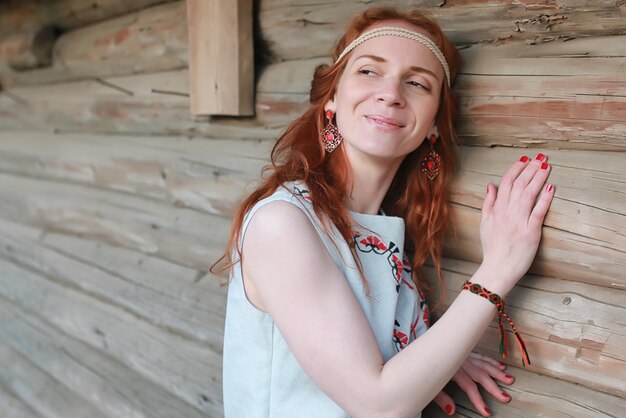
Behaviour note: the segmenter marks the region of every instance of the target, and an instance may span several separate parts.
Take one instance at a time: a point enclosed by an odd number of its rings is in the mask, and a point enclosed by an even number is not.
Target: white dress
[[[239,262],[232,269],[227,301],[223,357],[223,395],[226,418],[348,418],[347,414],[310,379],[293,355],[270,315],[257,309],[247,300],[243,287],[241,266]],[[410,266],[403,254],[404,234],[404,222],[402,218],[387,216],[350,213],[356,225],[354,237],[358,255],[370,288],[370,295],[366,297],[361,277],[347,243],[334,227],[330,231],[336,246],[323,231],[320,220],[315,215],[305,183],[288,183],[267,198],[260,201],[247,213],[243,221],[240,242],[252,217],[259,208],[272,201],[283,200],[292,203],[307,215],[334,261],[346,278],[372,328],[385,362],[426,331],[428,324],[428,307],[411,279]]]

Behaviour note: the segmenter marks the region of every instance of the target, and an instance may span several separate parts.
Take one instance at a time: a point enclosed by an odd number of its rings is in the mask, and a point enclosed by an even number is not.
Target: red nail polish
[[[545,155],[541,153],[537,154],[537,155],[535,159],[538,160],[543,160],[545,157]]]
[[[514,378],[513,377],[513,376],[506,374],[505,373],[505,378],[510,379]]]
[[[491,412],[488,407],[485,407],[485,412],[489,415],[491,415]]]
[[[546,191],[549,192],[553,189],[553,186],[550,184],[549,183],[546,187]]]
[[[526,156],[522,156],[520,159],[520,161],[525,163],[525,162],[529,161],[529,158]]]
[[[452,406],[448,404],[448,405],[445,406],[445,411],[447,414],[451,414],[452,412]]]
[[[548,167],[549,166],[547,162],[546,164],[545,162],[541,164],[541,168],[542,170],[546,170]]]
[[[507,393],[503,392],[502,391],[502,396],[507,397],[505,398],[510,398],[510,397]]]

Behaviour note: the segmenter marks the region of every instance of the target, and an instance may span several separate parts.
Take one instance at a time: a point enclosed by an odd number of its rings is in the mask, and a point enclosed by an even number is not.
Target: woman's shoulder
[[[312,206],[310,194],[308,188],[304,182],[285,182],[280,186],[270,195],[260,200],[253,205],[247,213],[246,218],[250,218],[261,208],[273,202],[280,201],[288,202],[302,210],[308,213]],[[273,206],[282,206],[280,205],[270,205]]]
[[[245,231],[253,218],[260,218],[262,222],[274,223],[280,222],[282,217],[288,216],[292,218],[303,220],[307,218],[311,223],[316,223],[316,219],[308,189],[304,182],[285,182],[280,186],[270,195],[258,201],[249,209],[244,218],[243,226]]]

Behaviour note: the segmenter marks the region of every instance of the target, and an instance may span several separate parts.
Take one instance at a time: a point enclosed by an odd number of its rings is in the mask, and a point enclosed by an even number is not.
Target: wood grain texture
[[[49,132],[86,132],[118,135],[123,134],[138,135],[182,135],[192,137],[251,139],[276,139],[285,128],[284,117],[277,123],[276,111],[267,117],[251,118],[219,117],[196,121],[191,117],[189,109],[188,78],[187,70],[120,77],[36,86],[17,87],[0,93],[0,130],[36,129]],[[273,104],[272,99],[268,99],[273,109],[286,107],[283,103]],[[265,98],[257,97],[259,106],[263,106]]]
[[[0,257],[45,276],[133,314],[145,321],[162,328],[175,335],[203,343],[217,353],[222,353],[222,331],[225,307],[224,301],[225,289],[220,288],[218,280],[207,272],[195,270],[138,252],[86,239],[50,233],[37,238],[25,239],[24,235],[33,233],[36,229],[0,220],[0,229],[4,233],[0,240]]]
[[[11,325],[0,328],[0,338],[13,352],[18,353],[23,362],[35,367],[55,381],[55,386],[61,386],[71,393],[67,403],[74,403],[73,398],[84,399],[98,407],[105,416],[113,418],[132,417],[171,417],[180,416],[197,418],[210,416],[172,394],[168,388],[169,382],[164,381],[156,383],[144,377],[133,369],[100,351],[66,334],[33,311],[27,310],[15,303],[0,297],[0,319]],[[28,399],[49,416],[48,398],[41,399]],[[70,415],[71,406],[64,417],[85,416],[91,415]]]
[[[189,46],[189,64],[191,103],[191,111],[193,115],[231,115],[248,116],[254,113],[254,90],[253,33],[252,0],[218,1],[187,0],[187,19]]]
[[[526,370],[577,384],[622,398],[626,398],[626,384],[622,377],[626,372],[626,351],[623,344],[626,333],[626,326],[623,321],[626,310],[626,290],[619,290],[557,278],[529,274],[524,277],[506,298],[507,312],[515,323],[525,342],[530,356],[531,364]],[[498,351],[499,337],[496,316],[477,345],[477,351],[516,367],[522,368],[520,352],[510,328],[505,326],[509,336],[509,354],[505,360],[501,360]],[[462,285],[478,268],[477,264],[450,258],[444,261],[444,276],[446,280],[446,292],[445,307],[449,306],[457,296]],[[435,280],[434,272],[431,267],[424,272],[432,284]],[[433,307],[435,297],[431,297]],[[435,316],[441,316],[441,310]]]
[[[177,208],[165,203],[104,190],[94,190],[86,187],[56,184],[0,175],[0,189],[5,194],[0,200],[0,211],[5,219],[33,226],[45,230],[86,237],[127,248],[134,249],[185,265],[207,271],[211,264],[210,260],[220,253],[229,230],[229,220],[184,208]]]
[[[622,16],[625,5],[609,0],[586,1],[583,6],[580,2],[544,3],[544,8],[538,1],[533,8],[531,2],[470,1],[456,2],[446,2],[442,8],[439,1],[414,2],[399,0],[395,1],[375,0],[367,2],[367,7],[390,5],[405,8],[419,7],[438,21],[450,39],[459,45],[520,42],[532,45],[592,36],[621,35],[626,33]],[[331,55],[332,48],[351,18],[366,9],[360,1],[342,1],[340,7],[331,7],[324,1],[313,2],[302,0],[287,3],[283,0],[262,2],[260,12],[261,30],[271,46],[271,50],[278,60],[298,59]]]
[[[626,187],[622,172],[623,156],[619,153],[602,152],[590,153],[575,151],[544,151],[552,167],[548,182],[555,186],[555,196],[545,221],[543,240],[531,271],[543,275],[554,276],[626,290],[626,282],[623,273],[626,269],[626,215],[623,203]],[[488,182],[498,184],[500,176],[523,154],[517,149],[498,148],[486,150],[473,147],[462,147],[461,158],[462,170],[454,185],[451,200],[454,204],[455,214],[458,226],[455,236],[447,241],[448,254],[454,257],[477,261],[482,259],[478,237],[481,207]],[[536,154],[529,154],[530,158],[534,158]]]
[[[2,365],[0,369],[0,380],[29,405],[38,414],[47,418],[64,418],[69,416],[101,418],[108,418],[94,404],[87,399],[78,396],[63,385],[59,385],[57,381],[16,351],[9,347],[4,339],[0,343],[0,361]],[[4,310],[4,301],[0,299],[0,313]],[[8,319],[1,314],[3,320]]]
[[[461,115],[458,131],[463,142],[469,145],[492,146],[500,145],[533,148],[623,151],[626,132],[626,53],[624,36],[573,40],[562,45],[568,46],[559,57],[557,47],[549,43],[530,47],[518,44],[473,46],[462,51],[466,69],[458,78],[455,87],[459,100]],[[189,116],[188,70],[180,70],[39,86],[14,87],[0,96],[0,129],[23,129],[26,125],[31,129],[143,135],[180,135],[217,138],[276,139],[289,123],[306,110],[311,77],[316,66],[329,61],[327,57],[274,63],[264,71],[257,85],[256,114],[255,118],[236,118],[222,117],[198,121]],[[614,54],[607,58],[597,54]]]
[[[608,418],[619,417],[623,413],[625,402],[623,398],[598,392],[583,386],[547,376],[527,370],[509,366],[505,372],[515,377],[515,383],[510,386],[499,384],[511,397],[511,401],[505,404],[498,402],[481,387],[481,393],[494,417],[519,418],[567,418],[571,417],[590,418]],[[452,417],[480,418],[484,415],[477,413],[476,407],[468,399],[465,394],[454,382],[444,389],[456,401],[456,412]],[[422,418],[437,418],[450,417],[437,406],[430,404],[422,413]]]
[[[51,65],[47,68],[31,71],[15,71],[12,56],[5,54],[9,68],[2,68],[2,54],[0,54],[0,80],[4,86],[58,83],[71,80],[90,79],[121,75],[169,70],[187,67],[188,51],[185,2],[175,2],[160,5],[107,20],[60,34],[54,45]],[[11,41],[10,36],[0,46]]]
[[[4,418],[38,418],[42,416],[33,411],[30,407],[14,394],[0,381],[0,410],[3,411]]]
[[[147,252],[199,270],[206,270],[209,265],[206,255],[217,254],[227,233],[229,220],[245,192],[250,192],[268,158],[271,143],[230,140],[189,140],[182,138],[116,137],[118,147],[110,147],[110,138],[106,136],[5,132],[0,135],[0,188],[5,191],[1,200],[6,217],[23,223],[70,234],[81,234],[109,243]],[[543,243],[531,271],[624,290],[625,215],[621,197],[626,193],[620,153],[543,150],[553,167],[549,180],[556,187],[555,200],[546,219]],[[482,201],[487,183],[497,183],[504,171],[523,154],[517,149],[461,147],[462,169],[453,188],[452,200],[458,225],[455,236],[447,241],[446,253],[457,258],[477,261],[481,259],[478,230]],[[214,239],[200,236],[195,224],[204,226],[203,232],[213,231]],[[182,216],[181,221],[173,221],[172,216]],[[124,200],[123,208],[113,202]],[[199,253],[195,246],[205,247]],[[81,207],[76,207],[77,200],[82,202]]]
[[[0,132],[0,172],[26,178],[52,181],[71,188],[72,184],[85,187],[98,197],[99,190],[116,192],[117,199],[125,199],[126,195],[141,199],[161,203],[164,210],[189,209],[198,216],[209,214],[222,218],[225,223],[229,222],[243,193],[252,192],[252,187],[261,176],[262,167],[267,164],[272,144],[266,141],[219,140],[191,140],[181,137],[140,137],[75,134],[71,135],[58,135],[35,132]],[[117,146],[111,147],[112,140],[116,141]]]
[[[221,356],[204,344],[170,333],[165,329],[142,320],[132,313],[59,282],[55,278],[0,259],[3,274],[0,278],[0,295],[28,311],[34,311],[64,333],[115,359],[138,375],[165,388],[169,392],[205,414],[212,415],[218,414],[222,406],[218,396],[221,383],[214,372],[221,363]],[[64,416],[101,416],[94,413],[64,414]],[[68,396],[66,402],[79,406],[80,402],[74,400],[75,396]],[[35,399],[28,404],[37,404]],[[18,371],[5,372],[14,374]],[[29,371],[26,375],[34,374]]]
[[[35,0],[24,0],[20,1],[7,1],[0,3],[0,36],[23,28],[53,25],[62,30],[67,30],[130,13],[154,5],[167,2],[173,0],[135,0],[131,2],[124,0],[92,0],[88,2],[81,0],[58,0],[54,2],[42,2]]]

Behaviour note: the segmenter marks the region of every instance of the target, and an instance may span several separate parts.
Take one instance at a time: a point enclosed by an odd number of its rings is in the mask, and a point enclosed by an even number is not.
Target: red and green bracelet
[[[479,284],[470,282],[469,280],[466,280],[463,285],[462,290],[467,290],[488,300],[496,306],[498,311],[498,321],[500,336],[500,341],[499,352],[503,359],[506,358],[507,344],[508,343],[507,336],[502,323],[503,316],[509,323],[519,344],[522,357],[522,365],[526,368],[526,363],[530,365],[530,360],[524,342],[510,317],[505,312],[505,306],[503,298],[496,294],[486,289]]]

